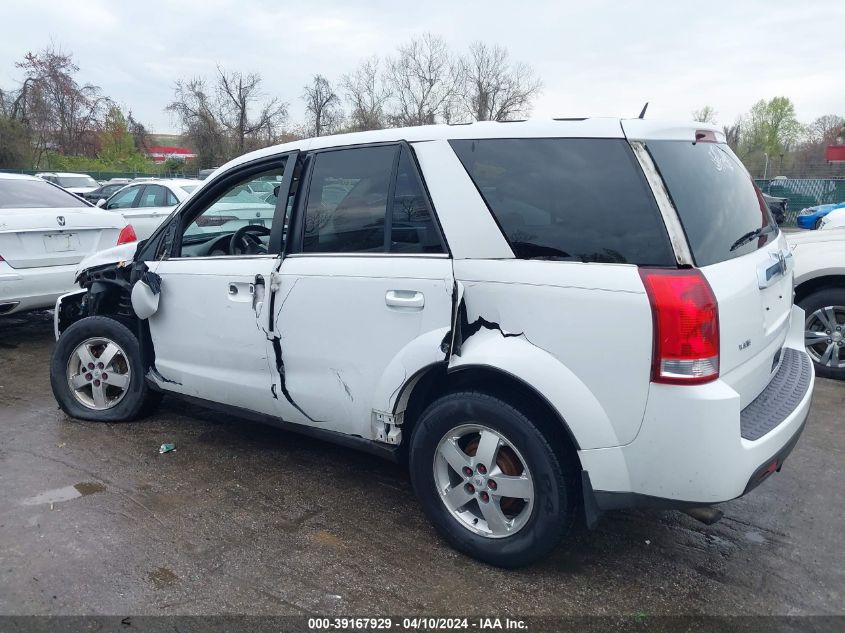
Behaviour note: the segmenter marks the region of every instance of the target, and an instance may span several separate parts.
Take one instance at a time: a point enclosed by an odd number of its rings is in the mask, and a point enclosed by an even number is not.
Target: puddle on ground
[[[46,491],[25,499],[21,503],[24,505],[33,505],[50,504],[62,502],[89,495],[105,491],[106,487],[102,484],[97,482],[81,482],[73,485]]]
[[[173,584],[178,580],[178,576],[171,570],[165,567],[160,567],[148,573],[148,576],[156,588],[161,589]]]
[[[82,496],[86,496],[97,493],[106,491],[106,487],[102,484],[98,482],[80,482],[82,483],[75,484],[74,487],[80,494]]]

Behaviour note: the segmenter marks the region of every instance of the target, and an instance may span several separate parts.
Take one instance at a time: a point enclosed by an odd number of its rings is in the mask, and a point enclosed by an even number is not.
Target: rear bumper
[[[794,314],[780,369],[767,388],[741,412],[739,395],[722,381],[687,387],[652,384],[642,428],[634,441],[625,446],[579,451],[582,467],[586,472],[585,495],[592,494],[598,510],[637,506],[688,507],[723,502],[743,495],[779,469],[797,441],[809,412],[814,382],[813,368],[803,347],[803,314]]]
[[[28,310],[53,308],[58,297],[74,289],[76,264],[60,266],[41,267],[24,269],[14,269],[4,262],[0,262],[0,306],[10,303],[18,303],[15,307],[2,314],[11,314]]]

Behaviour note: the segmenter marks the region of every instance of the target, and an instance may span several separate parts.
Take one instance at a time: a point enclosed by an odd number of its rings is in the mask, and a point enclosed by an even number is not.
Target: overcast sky
[[[96,85],[155,132],[178,131],[178,126],[163,109],[171,97],[176,78],[212,74],[216,66],[263,74],[265,92],[289,102],[294,120],[302,117],[301,89],[315,72],[336,80],[370,54],[386,55],[413,36],[428,31],[443,36],[454,52],[463,52],[474,39],[505,45],[514,59],[530,63],[545,83],[532,116],[636,116],[645,101],[650,101],[649,117],[689,118],[691,111],[709,103],[717,110],[719,123],[730,123],[759,99],[782,95],[792,98],[800,120],[807,122],[827,112],[845,115],[845,67],[842,56],[845,0],[742,0],[699,2],[642,0],[638,2],[606,1],[458,1],[287,2],[264,0],[193,0],[128,2],[28,0],[4,3],[0,59],[0,85],[11,88],[19,77],[13,65],[29,50],[41,49],[52,41],[74,55],[81,70],[78,78]]]

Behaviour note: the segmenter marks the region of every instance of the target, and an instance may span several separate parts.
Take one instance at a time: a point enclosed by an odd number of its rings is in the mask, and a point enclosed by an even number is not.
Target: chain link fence
[[[798,212],[805,208],[821,204],[836,203],[845,201],[845,179],[800,179],[780,176],[772,179],[760,179],[754,180],[763,192],[772,196],[786,198],[788,203],[785,225],[794,225]]]

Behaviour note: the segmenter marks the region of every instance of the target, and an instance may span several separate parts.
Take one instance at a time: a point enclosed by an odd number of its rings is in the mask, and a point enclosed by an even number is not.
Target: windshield
[[[98,187],[99,185],[94,179],[88,176],[61,176],[57,178],[59,184],[63,187]]]
[[[0,179],[0,208],[53,208],[86,207],[90,206],[78,197],[55,186],[45,181],[24,179]]]
[[[726,144],[705,142],[673,141],[650,141],[647,147],[659,170],[678,213],[697,266],[708,266],[753,252],[775,238],[778,232],[766,204],[745,168]]]

